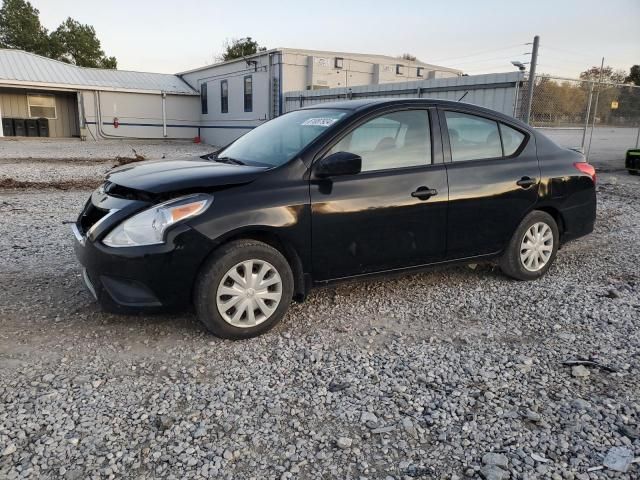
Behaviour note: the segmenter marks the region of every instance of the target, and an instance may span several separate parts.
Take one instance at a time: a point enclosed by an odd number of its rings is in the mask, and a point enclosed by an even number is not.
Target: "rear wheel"
[[[194,302],[198,317],[212,333],[222,338],[239,339],[254,337],[267,331],[280,321],[285,314],[291,301],[293,290],[293,276],[288,262],[278,250],[262,242],[251,240],[238,240],[230,243],[220,248],[205,265],[196,284]]]
[[[505,274],[519,280],[534,280],[545,274],[555,259],[559,243],[559,234],[557,224],[551,215],[541,211],[534,211],[527,215],[520,224],[513,235],[500,261],[500,267]]]

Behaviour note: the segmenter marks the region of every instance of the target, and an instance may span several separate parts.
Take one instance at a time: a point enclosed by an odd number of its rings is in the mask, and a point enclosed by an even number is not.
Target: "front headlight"
[[[178,222],[202,214],[213,201],[212,195],[202,194],[197,194],[184,197],[176,198],[143,211],[124,221],[114,228],[103,240],[104,244],[111,247],[119,247],[138,246],[160,244],[164,242],[164,236],[167,229]]]

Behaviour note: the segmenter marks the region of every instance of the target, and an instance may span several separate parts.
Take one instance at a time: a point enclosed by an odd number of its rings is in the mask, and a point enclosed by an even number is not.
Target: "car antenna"
[[[469,92],[470,91],[466,91],[457,101],[459,102],[463,100],[467,95]]]

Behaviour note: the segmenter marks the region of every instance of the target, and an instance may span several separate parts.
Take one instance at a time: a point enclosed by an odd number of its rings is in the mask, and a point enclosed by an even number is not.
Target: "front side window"
[[[244,112],[252,112],[252,77],[247,75],[244,79]]]
[[[57,119],[57,114],[54,95],[28,95],[29,116],[32,118],[40,118]]]
[[[362,157],[362,171],[369,171],[427,165],[432,163],[431,156],[431,140],[429,120],[429,114],[427,110],[409,110],[398,112],[388,113],[367,122],[353,130],[332,147],[328,154],[342,151],[356,154]]]
[[[291,112],[276,118],[263,124],[244,135],[218,154],[219,158],[230,158],[248,164],[263,166],[276,166],[281,165],[292,159],[304,148],[320,135],[336,125],[349,112],[346,110],[318,108],[320,109],[305,109]]]
[[[222,80],[220,85],[221,105],[221,113],[228,113],[228,81],[226,80]]]
[[[205,83],[201,84],[201,90],[200,94],[201,98],[201,113],[203,114],[207,114],[208,112],[208,106],[207,89],[207,85],[208,84]]]
[[[495,121],[473,115],[458,112],[446,111],[445,114],[451,149],[452,160],[455,162],[459,161],[489,159],[502,157],[503,155],[498,125]]]
[[[525,138],[525,135],[521,132],[504,124],[500,123],[500,128],[503,145],[504,155],[507,156],[511,156],[519,149]]]

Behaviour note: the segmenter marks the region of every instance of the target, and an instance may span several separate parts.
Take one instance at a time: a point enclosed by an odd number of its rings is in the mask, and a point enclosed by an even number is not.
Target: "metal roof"
[[[170,94],[197,95],[198,93],[179,77],[171,74],[150,73],[80,67],[44,57],[20,50],[6,49],[0,49],[0,85],[6,84],[26,86],[61,88],[68,88],[78,90],[110,90],[155,93],[165,92]]]
[[[345,58],[367,62],[367,58],[379,60],[381,63],[396,64],[400,64],[412,66],[420,66],[432,70],[455,73],[461,75],[463,70],[426,63],[419,60],[409,60],[385,55],[356,53],[301,49],[288,48],[278,47],[237,58],[195,68],[185,71],[179,72],[178,75],[183,75],[209,69],[215,67],[267,55],[274,53],[281,53],[298,54],[310,56],[341,56]]]

